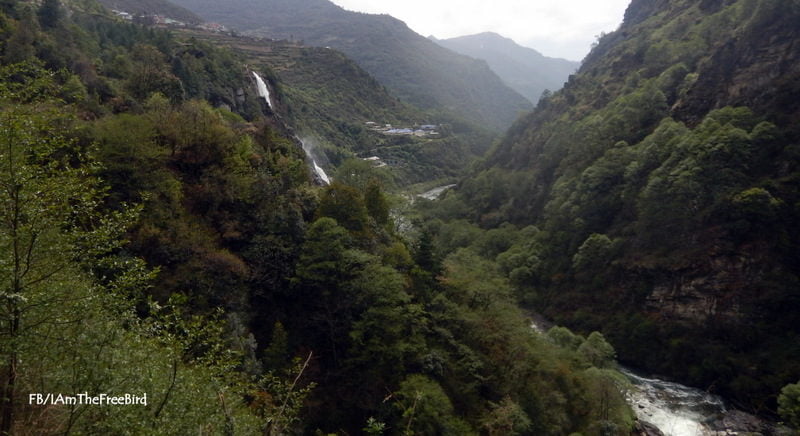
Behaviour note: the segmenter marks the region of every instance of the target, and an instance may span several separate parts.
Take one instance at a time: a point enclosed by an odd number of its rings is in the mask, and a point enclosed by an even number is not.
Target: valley
[[[618,29],[600,34],[582,64],[546,57],[493,32],[440,40],[424,38],[393,17],[348,11],[326,0],[101,0],[0,0],[0,330],[0,436],[37,434],[282,435],[791,436],[800,428],[800,236],[795,227],[800,211],[800,2],[761,0],[632,0]],[[148,403],[109,408],[31,400],[81,394],[146,396]]]

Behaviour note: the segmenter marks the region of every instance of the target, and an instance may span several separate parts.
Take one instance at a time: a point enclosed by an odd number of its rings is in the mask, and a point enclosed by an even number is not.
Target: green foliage
[[[204,17],[275,39],[302,40],[305,44],[321,48],[304,50],[333,52],[326,56],[343,58],[339,53],[322,48],[329,46],[347,55],[401,99],[425,110],[452,112],[474,124],[492,130],[502,130],[515,119],[520,111],[528,110],[532,106],[523,97],[504,85],[485,63],[450,51],[418,35],[391,17],[378,17],[342,10],[330,3],[306,3],[300,4],[281,1],[254,4],[244,0],[239,0],[223,5],[207,0],[182,0],[180,4],[193,10],[202,12]],[[352,63],[340,62],[322,73],[323,78],[351,67]],[[249,11],[249,14],[229,14],[232,9]],[[343,103],[357,107],[361,103],[355,99]],[[346,77],[352,76],[352,71],[345,70]]]
[[[379,226],[384,226],[390,225],[389,205],[387,200],[380,187],[377,183],[371,183],[367,188],[364,194],[364,199],[365,205],[369,214]]]
[[[588,271],[586,272],[596,271],[604,267],[609,261],[611,257],[613,245],[612,241],[605,235],[597,234],[591,234],[578,249],[577,253],[573,257],[572,262],[573,268],[577,271]]]
[[[797,252],[800,245],[793,222],[797,220],[797,105],[785,103],[797,98],[797,72],[782,71],[758,81],[753,71],[771,68],[768,62],[748,56],[756,47],[794,57],[795,48],[775,44],[777,34],[792,40],[799,11],[796,4],[753,0],[724,2],[633,3],[620,30],[603,37],[564,89],[545,99],[536,111],[520,119],[467,179],[445,199],[420,214],[441,220],[443,247],[464,247],[484,229],[535,226],[540,232],[515,239],[495,258],[522,300],[555,319],[583,332],[602,330],[623,359],[697,386],[711,387],[755,412],[775,411],[775,394],[798,369],[798,348],[781,346],[797,336]]]
[[[783,387],[778,398],[778,411],[781,417],[789,424],[796,428],[800,428],[800,383],[790,384]]]
[[[532,423],[520,406],[507,397],[498,404],[492,404],[490,413],[483,421],[482,429],[489,435],[515,435],[526,434],[532,428]]]
[[[434,381],[422,375],[411,375],[400,384],[400,388],[397,394],[398,400],[397,404],[400,409],[405,426],[402,434],[408,435],[421,434],[463,435],[477,434],[470,426],[455,415],[452,403],[440,386]]]
[[[378,421],[375,418],[371,417],[367,420],[366,426],[362,429],[365,434],[372,436],[378,436],[383,435],[386,428],[386,424],[382,422]]]
[[[577,351],[581,345],[585,342],[585,338],[575,334],[565,327],[555,326],[547,331],[547,337],[557,345],[561,347]]]
[[[583,355],[594,367],[603,368],[613,367],[615,365],[616,353],[614,349],[605,339],[601,333],[595,331],[590,334],[583,343],[581,343],[577,350],[579,354]]]
[[[142,261],[127,254],[123,237],[141,210],[116,202],[117,211],[105,209],[105,190],[97,176],[100,166],[93,158],[95,147],[76,140],[75,120],[68,111],[44,95],[36,105],[5,103],[0,117],[3,169],[0,179],[4,217],[0,235],[7,283],[2,294],[3,303],[0,318],[4,338],[0,352],[8,366],[3,369],[1,430],[5,433],[31,431],[40,434],[73,432],[91,434],[184,434],[198,429],[224,429],[229,434],[253,434],[272,418],[295,420],[305,391],[293,391],[293,408],[265,407],[263,416],[254,416],[244,398],[254,387],[246,375],[236,370],[243,362],[224,337],[228,328],[217,319],[183,313],[173,302],[166,306],[149,304],[147,318],[137,317],[135,304],[151,285],[155,273],[145,269]],[[81,408],[74,405],[38,406],[23,402],[24,391],[35,392],[148,395],[148,404],[114,408]],[[2,100],[28,100],[27,93],[5,93]]]
[[[318,212],[319,216],[332,218],[345,228],[353,232],[363,232],[367,226],[367,220],[369,213],[365,205],[363,195],[356,189],[342,184],[337,181],[335,181],[323,191],[321,197]]]

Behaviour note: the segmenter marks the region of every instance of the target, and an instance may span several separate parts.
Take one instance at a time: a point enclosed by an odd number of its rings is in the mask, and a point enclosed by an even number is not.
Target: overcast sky
[[[621,22],[625,9],[631,0],[331,0],[348,10],[372,13],[386,13],[406,22],[410,28],[424,36],[432,35],[441,39],[492,31],[515,40],[519,44],[533,48],[549,56],[580,60],[587,54],[596,35],[616,29]]]

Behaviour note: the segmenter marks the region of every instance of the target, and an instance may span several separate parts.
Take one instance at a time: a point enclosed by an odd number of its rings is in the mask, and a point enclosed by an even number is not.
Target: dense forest
[[[475,171],[449,195],[423,212],[438,231],[438,245],[444,253],[469,244],[482,234],[495,240],[495,248],[485,253],[509,279],[525,304],[578,331],[601,330],[616,347],[623,362],[721,394],[737,406],[760,414],[777,414],[780,391],[800,376],[800,258],[799,215],[800,73],[797,47],[800,4],[796,1],[643,1],[633,1],[619,30],[601,37],[581,68],[563,90],[541,99],[536,110],[516,123]]]
[[[117,20],[91,0],[33,2],[8,0],[0,1],[0,229],[2,290],[0,294],[0,434],[437,434],[628,434],[634,418],[623,397],[625,382],[615,370],[615,351],[599,332],[582,337],[562,328],[536,334],[517,304],[513,286],[496,265],[474,250],[457,250],[443,258],[434,250],[434,235],[422,227],[400,232],[381,173],[355,160],[341,163],[348,169],[328,187],[314,184],[303,152],[288,125],[265,106],[241,57],[225,48]],[[147,395],[147,404],[122,407],[96,407],[65,402],[37,406],[29,397],[33,394]]]
[[[478,112],[452,110],[446,101],[424,105],[396,89],[415,83],[402,76],[395,85],[334,49],[184,28],[149,27],[120,19],[94,0],[0,0],[0,363],[0,435],[126,434],[137,435],[656,435],[628,405],[635,388],[616,361],[724,396],[729,406],[800,429],[800,236],[798,232],[800,164],[800,3],[796,0],[633,0],[618,31],[603,35],[563,90],[547,94],[494,143],[491,134],[522,106],[511,105],[477,127]],[[365,128],[367,121],[401,124],[438,123],[439,138],[388,137]],[[66,400],[36,403],[36,394],[72,397],[81,394],[147,397],[143,404],[98,407]],[[412,195],[412,183],[457,179],[458,183],[435,201]],[[334,182],[321,184],[303,147],[315,139]],[[741,425],[740,433],[790,435],[797,430],[767,424],[756,429]],[[373,155],[407,162],[403,167],[379,168],[360,158]],[[274,98],[267,104],[257,90],[255,73],[264,78]],[[560,324],[541,331],[543,316]],[[147,7],[172,8],[168,2],[152,1]],[[442,70],[419,83],[438,83]],[[329,1],[307,2],[325,10]]]

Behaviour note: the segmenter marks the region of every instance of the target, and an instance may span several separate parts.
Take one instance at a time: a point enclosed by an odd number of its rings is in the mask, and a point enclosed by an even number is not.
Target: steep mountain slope
[[[560,92],[539,103],[538,109],[515,125],[487,159],[481,171],[461,184],[458,200],[478,209],[472,219],[489,228],[505,222],[536,226],[538,233],[499,258],[526,298],[558,320],[580,328],[601,328],[611,337],[623,360],[721,393],[754,411],[775,411],[775,397],[783,385],[795,381],[800,370],[800,256],[800,237],[795,226],[800,218],[800,29],[800,2],[755,0],[653,1],[637,0],[630,5],[620,29],[602,38],[581,69]]]
[[[403,22],[386,15],[370,15],[347,11],[326,0],[267,0],[234,0],[223,2],[211,0],[179,0],[175,2],[189,9],[203,17],[255,35],[284,39],[302,40],[307,45],[336,48],[354,60],[400,98],[423,109],[443,109],[460,115],[470,121],[495,130],[506,128],[523,111],[530,109],[530,104],[520,95],[509,88],[482,62],[446,50],[409,29]]]
[[[343,163],[347,158],[377,156],[392,163],[389,173],[400,185],[462,174],[467,165],[485,151],[485,144],[491,143],[491,135],[472,128],[467,129],[438,114],[414,108],[393,96],[369,74],[340,52],[333,49],[310,47],[294,42],[235,36],[192,29],[181,29],[176,32],[186,41],[199,40],[229,48],[243,57],[247,64],[265,78],[272,90],[272,112],[283,118],[309,144],[313,143],[321,165],[329,171]],[[389,135],[369,127],[368,122],[381,125],[390,124],[399,128],[423,125],[438,125],[440,132],[435,136]]]
[[[99,3],[110,9],[118,10],[128,12],[135,15],[143,14],[144,15],[160,15],[187,23],[199,23],[203,21],[196,15],[187,9],[178,6],[166,0],[98,0]]]
[[[557,58],[547,57],[533,49],[521,46],[510,39],[492,32],[446,39],[429,38],[438,44],[453,51],[475,58],[485,60],[495,73],[512,88],[534,103],[538,101],[545,90],[554,91],[560,89],[566,81],[569,75],[575,72],[581,63]]]
[[[410,434],[595,434],[601,431],[628,434],[633,417],[616,385],[613,350],[597,332],[579,344],[532,333],[507,284],[492,266],[463,253],[442,263],[430,255],[430,244],[397,234],[379,178],[369,165],[354,166],[326,188],[312,183],[303,150],[286,123],[287,104],[272,73],[263,70],[277,95],[277,114],[256,91],[252,66],[230,50],[167,30],[122,22],[90,0],[3,1],[0,8],[0,229],[0,434],[316,434],[379,434],[399,428]],[[337,52],[277,45],[275,57],[312,57],[299,72],[328,65],[315,73],[341,74],[354,65]],[[371,83],[369,75],[354,69],[348,76],[360,85]],[[358,97],[391,105],[387,92]],[[128,404],[132,407],[73,407],[77,403]],[[325,87],[305,83],[302,90],[326,91]],[[351,92],[342,81],[331,88]]]

